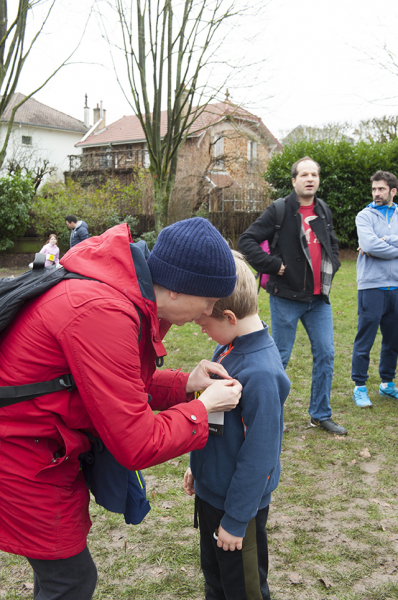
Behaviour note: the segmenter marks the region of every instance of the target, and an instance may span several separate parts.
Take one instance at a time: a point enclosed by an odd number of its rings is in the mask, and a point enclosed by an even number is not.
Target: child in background
[[[259,319],[255,277],[239,253],[233,251],[237,269],[237,285],[232,295],[216,302],[211,316],[203,316],[195,322],[201,326],[201,331],[219,343],[212,360],[223,364],[230,375],[242,384],[243,390],[239,405],[228,413],[214,413],[218,416],[213,423],[209,414],[209,437],[205,448],[191,453],[190,466],[184,476],[184,489],[189,496],[196,493],[195,510],[199,517],[201,565],[205,580],[206,600],[270,600],[267,581],[268,569],[268,553],[266,525],[272,491],[277,487],[280,475],[280,458],[283,430],[283,406],[289,392],[290,384],[282,364],[278,350],[268,331],[268,326]]]
[[[45,267],[49,267],[50,266],[59,264],[59,249],[57,245],[57,237],[55,234],[51,234],[49,238],[46,243],[40,251],[40,253],[46,254],[46,258]]]

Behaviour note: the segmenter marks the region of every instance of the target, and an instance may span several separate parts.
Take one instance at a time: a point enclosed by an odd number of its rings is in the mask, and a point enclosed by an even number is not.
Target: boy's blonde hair
[[[236,251],[232,250],[236,265],[237,281],[234,291],[229,297],[222,298],[215,303],[211,316],[215,318],[221,319],[224,310],[231,310],[239,320],[258,312],[258,298],[256,281],[254,275],[245,261],[243,255]]]

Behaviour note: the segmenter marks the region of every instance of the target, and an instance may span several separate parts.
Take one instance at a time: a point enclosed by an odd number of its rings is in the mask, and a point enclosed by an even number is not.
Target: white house
[[[16,111],[12,131],[7,150],[7,154],[3,167],[3,171],[9,160],[13,159],[21,163],[28,164],[33,169],[38,166],[39,162],[44,160],[55,169],[51,177],[59,180],[63,179],[63,172],[69,169],[68,155],[76,152],[75,144],[79,142],[88,129],[83,122],[57,110],[43,104],[34,99],[30,98]],[[17,92],[0,119],[0,144],[4,141],[12,109],[25,97]]]

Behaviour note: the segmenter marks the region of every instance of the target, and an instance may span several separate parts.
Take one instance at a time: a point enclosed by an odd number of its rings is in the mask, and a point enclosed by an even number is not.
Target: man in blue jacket
[[[70,248],[71,248],[82,241],[89,238],[88,227],[86,221],[78,220],[75,215],[72,214],[65,217],[65,221],[67,226],[71,231],[70,240]]]
[[[352,361],[352,378],[355,383],[353,401],[360,407],[372,407],[367,391],[366,384],[368,377],[369,356],[379,327],[382,335],[382,343],[379,367],[381,382],[379,395],[398,399],[398,389],[393,381],[396,371],[398,352],[398,218],[397,205],[392,201],[398,190],[398,179],[393,173],[379,170],[371,177],[373,201],[356,216],[356,223],[360,250],[357,265],[358,301],[358,331],[354,343]]]

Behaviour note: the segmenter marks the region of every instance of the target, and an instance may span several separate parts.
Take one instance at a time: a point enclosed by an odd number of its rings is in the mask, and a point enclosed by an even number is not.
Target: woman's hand
[[[186,392],[189,393],[196,391],[203,391],[215,382],[209,377],[213,373],[225,379],[232,380],[223,366],[217,363],[206,360],[202,360],[191,373],[187,381]]]
[[[231,379],[225,379],[212,381],[212,384],[200,395],[199,400],[203,402],[208,413],[229,411],[236,407],[240,400],[242,389],[242,385],[237,380]]]

